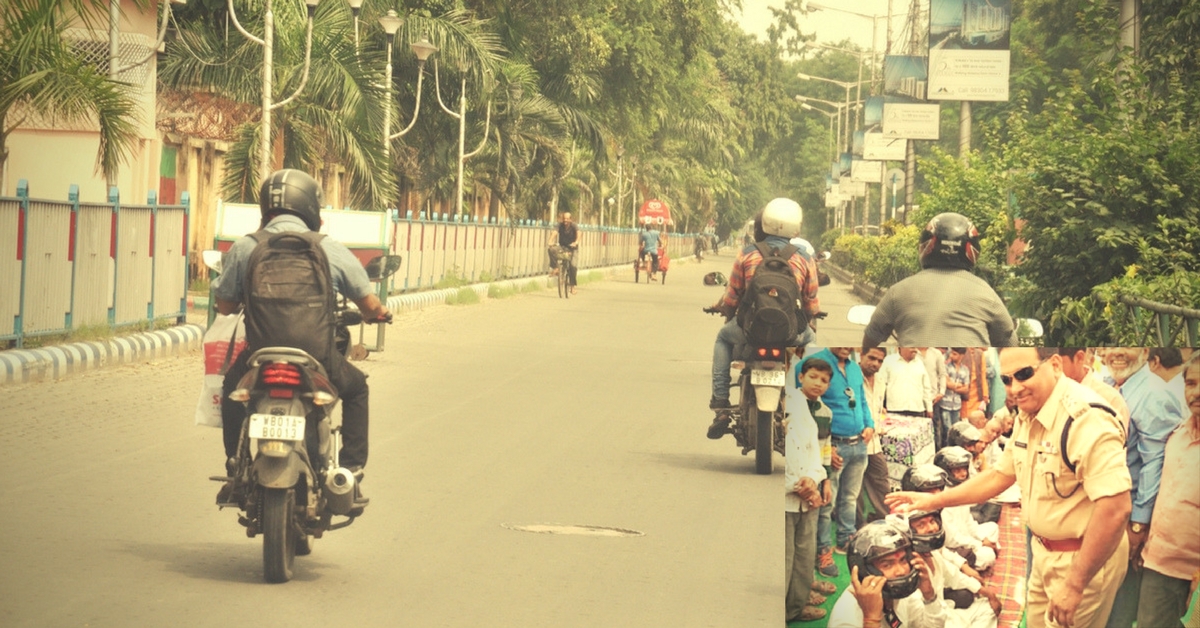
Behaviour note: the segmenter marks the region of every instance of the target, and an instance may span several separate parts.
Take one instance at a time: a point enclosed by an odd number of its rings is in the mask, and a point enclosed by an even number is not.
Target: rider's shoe
[[[732,408],[721,408],[716,410],[716,416],[707,431],[707,438],[715,440],[720,439],[726,434],[731,433],[730,426],[732,418]]]
[[[216,504],[221,505],[230,504],[236,502],[234,492],[235,487],[234,482],[234,475],[236,468],[236,460],[233,458],[228,458],[225,463],[226,475],[230,479],[225,482],[220,489],[216,498]]]

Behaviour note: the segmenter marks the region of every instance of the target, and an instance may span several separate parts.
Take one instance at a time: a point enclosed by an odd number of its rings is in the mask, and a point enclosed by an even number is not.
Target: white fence
[[[187,257],[188,197],[185,191],[181,205],[158,205],[153,191],[144,205],[122,205],[114,187],[107,204],[79,203],[78,186],[71,185],[67,202],[30,199],[27,181],[19,181],[16,197],[0,197],[0,341],[13,341],[20,348],[27,337],[61,333],[85,326],[104,325],[112,328],[163,319],[181,319],[185,316],[188,281]]]

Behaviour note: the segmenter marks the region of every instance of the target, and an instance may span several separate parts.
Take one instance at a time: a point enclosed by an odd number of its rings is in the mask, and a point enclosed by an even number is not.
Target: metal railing
[[[1126,307],[1121,309],[1124,313],[1124,321],[1132,326],[1139,340],[1133,346],[1153,346],[1168,347],[1181,346],[1194,347],[1200,345],[1200,310],[1161,303],[1127,295],[1118,295],[1117,300]],[[1184,344],[1177,344],[1181,339]]]
[[[19,180],[16,197],[0,197],[0,342],[22,348],[27,338],[69,332],[85,326],[106,326],[111,329],[169,319],[181,321],[185,315],[188,280],[187,254],[189,199],[185,191],[180,205],[158,205],[156,192],[150,191],[146,205],[123,204],[115,187],[110,190],[107,203],[80,203],[78,185],[70,185],[67,202],[31,198],[27,180]]]

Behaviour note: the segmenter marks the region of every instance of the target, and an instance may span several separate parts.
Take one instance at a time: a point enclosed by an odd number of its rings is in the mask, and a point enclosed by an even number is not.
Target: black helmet
[[[938,450],[935,454],[934,459],[934,464],[944,470],[947,475],[947,481],[952,486],[956,486],[962,482],[955,479],[953,475],[952,471],[956,469],[968,469],[972,460],[972,455],[964,448],[957,446],[948,446]]]
[[[958,421],[951,426],[948,432],[947,441],[950,445],[965,448],[975,445],[981,438],[980,430],[967,421]]]
[[[920,235],[919,248],[920,263],[922,268],[958,268],[970,270],[974,268],[980,251],[980,236],[972,222],[961,214],[948,212],[936,215],[927,224]]]
[[[849,540],[847,554],[847,565],[851,569],[857,566],[861,579],[868,575],[883,576],[882,572],[873,564],[874,560],[898,551],[904,551],[906,561],[912,561],[912,542],[908,531],[892,521],[884,519],[868,523],[858,530]],[[899,600],[911,595],[918,589],[919,575],[916,569],[911,569],[907,575],[899,578],[888,579],[883,587],[882,594],[886,599]]]
[[[909,524],[909,533],[911,537],[914,551],[921,553],[929,553],[944,546],[945,542],[945,532],[942,521],[941,509],[931,510],[912,510],[907,513],[907,520]],[[925,517],[933,517],[938,525],[938,531],[931,534],[918,534],[911,523]]]
[[[901,481],[901,488],[905,491],[931,492],[935,489],[944,489],[948,483],[947,472],[938,466],[931,464],[922,464],[906,469]]]
[[[284,169],[273,172],[262,184],[259,195],[260,210],[262,217],[262,228],[275,214],[288,213],[300,217],[311,231],[319,231],[321,226],[320,210],[323,203],[321,189],[317,181],[304,172],[293,169]]]

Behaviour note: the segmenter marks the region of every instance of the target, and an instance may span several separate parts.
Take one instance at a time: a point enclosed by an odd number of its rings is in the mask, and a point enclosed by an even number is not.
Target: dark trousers
[[[1143,572],[1140,591],[1140,602],[1137,615],[1137,626],[1144,628],[1156,627],[1169,628],[1183,628],[1181,618],[1186,614],[1190,600],[1189,595],[1190,580],[1170,577],[1148,568],[1143,568]]]
[[[366,466],[368,452],[368,434],[369,418],[368,409],[369,391],[365,374],[347,361],[340,353],[335,353],[326,369],[330,381],[337,388],[342,405],[342,447],[339,453],[339,463],[346,468]],[[223,435],[226,458],[236,457],[238,441],[247,410],[243,403],[232,401],[228,397],[248,370],[248,359],[253,350],[247,349],[242,352],[226,372],[223,387],[222,407]]]
[[[863,490],[861,491],[857,507],[857,521],[859,530],[867,523],[883,518],[889,511],[883,499],[890,489],[887,460],[883,453],[869,454],[867,466],[862,483]],[[868,517],[864,516],[864,505],[868,500],[874,510],[873,514]],[[874,438],[879,438],[878,434]]]
[[[1124,579],[1117,592],[1112,609],[1107,622],[1107,628],[1130,628],[1138,618],[1141,594],[1143,590],[1142,583],[1143,571],[1134,569],[1131,562]],[[1164,628],[1171,624],[1155,624],[1156,628]]]

